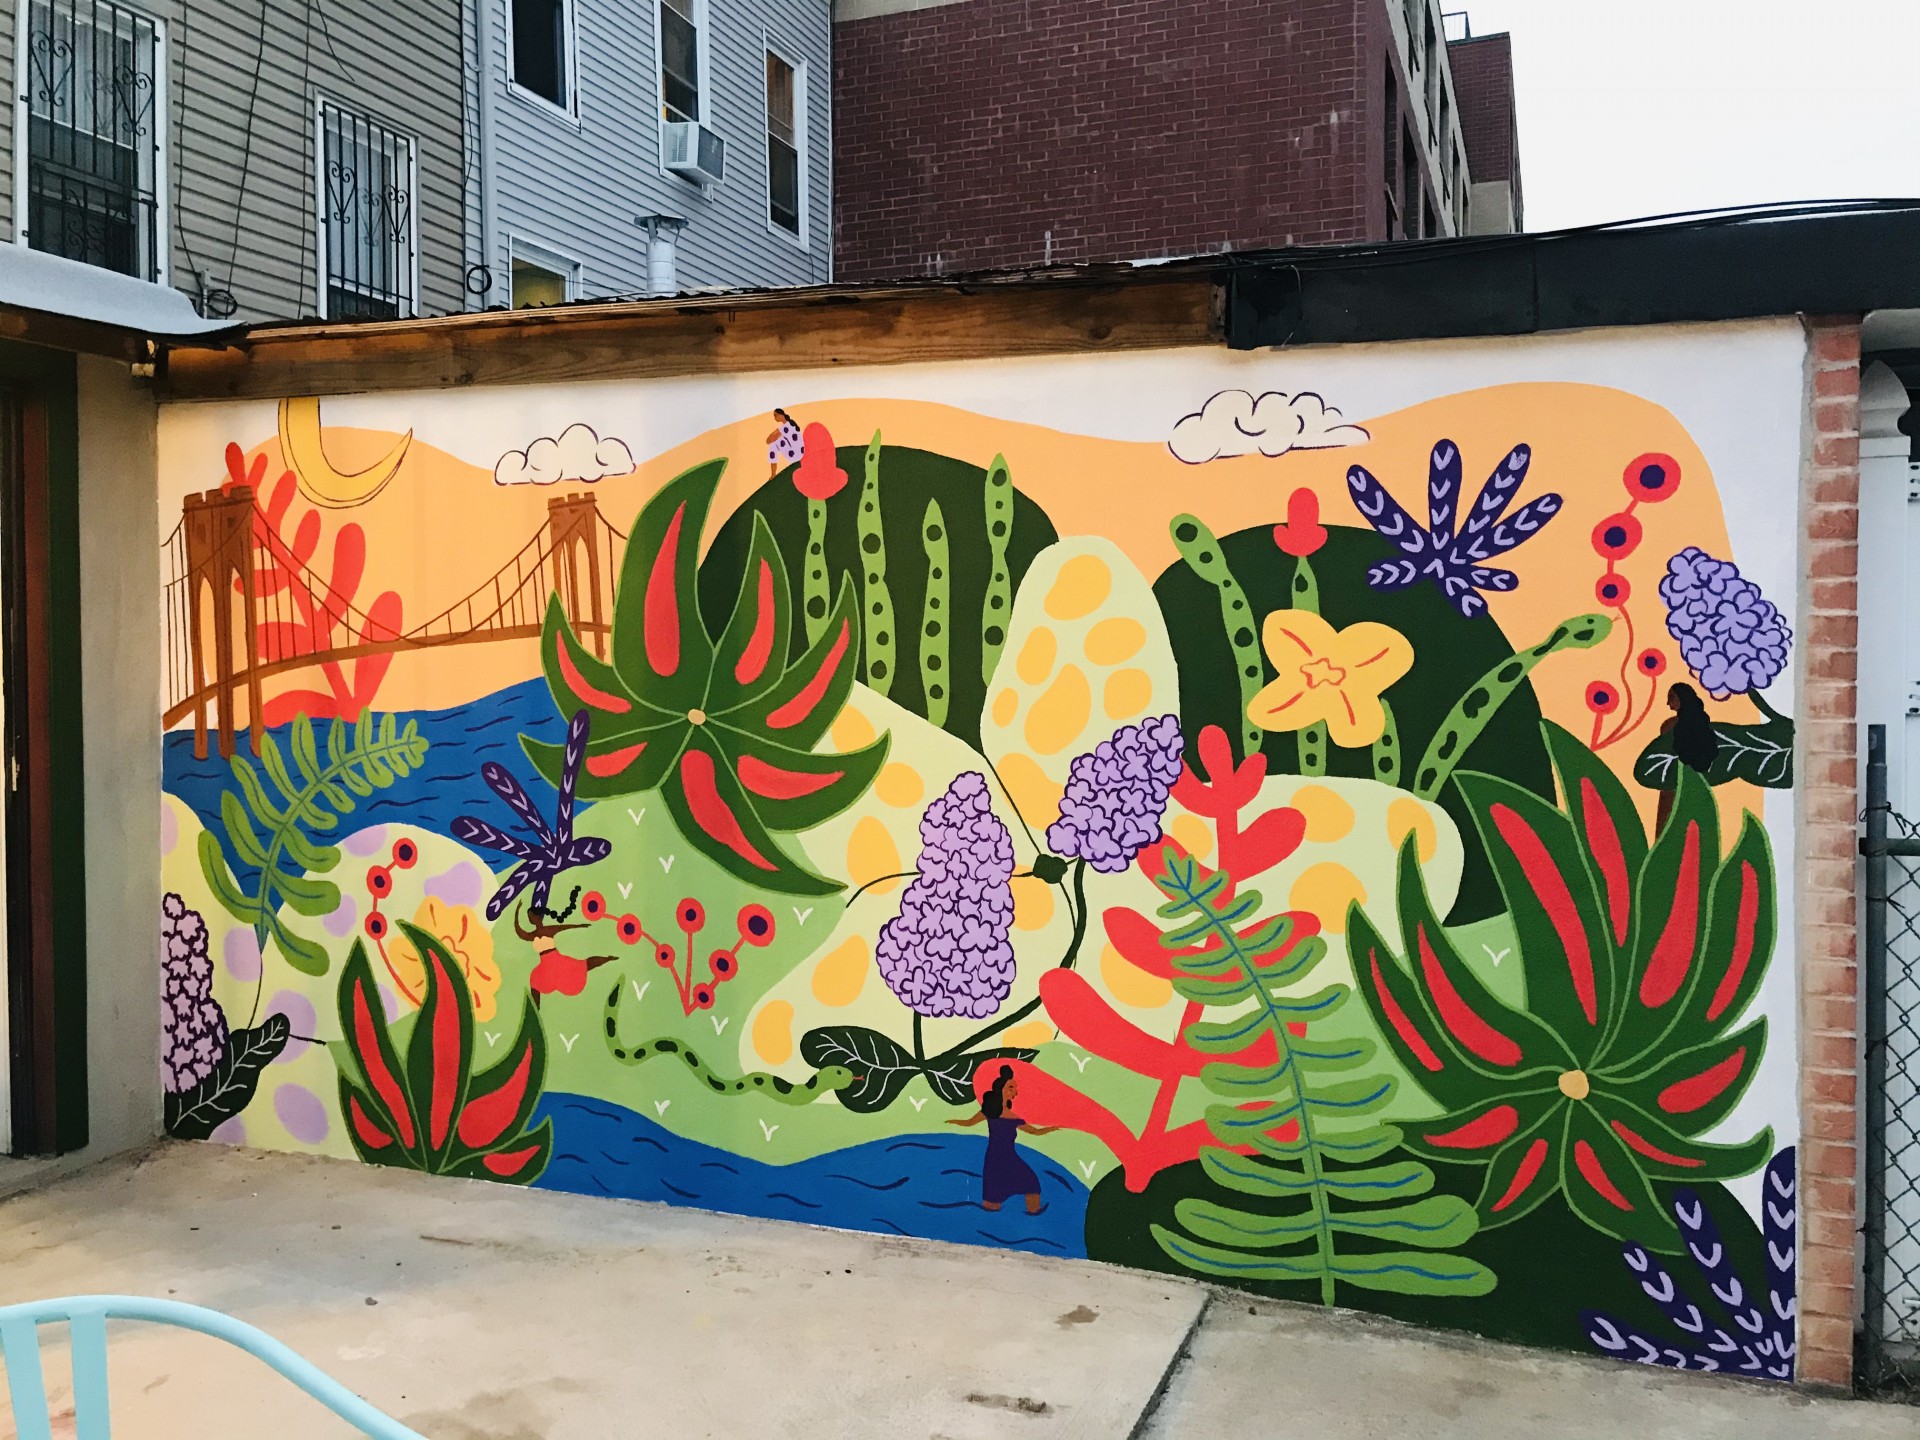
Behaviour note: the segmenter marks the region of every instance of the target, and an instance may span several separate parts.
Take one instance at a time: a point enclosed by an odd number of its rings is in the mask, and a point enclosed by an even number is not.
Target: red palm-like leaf
[[[1609,1079],[1608,1088],[1639,1109],[1657,1117],[1684,1137],[1700,1134],[1721,1122],[1741,1099],[1756,1073],[1765,1050],[1766,1022],[1762,1018],[1734,1034],[1666,1056],[1643,1073],[1630,1078]]]
[[[716,716],[752,702],[778,683],[782,676],[790,647],[791,619],[787,569],[766,518],[756,511],[740,594],[716,648],[706,708]]]
[[[1564,1147],[1565,1116],[1563,1107],[1550,1107],[1533,1124],[1518,1131],[1492,1157],[1477,1206],[1484,1227],[1490,1228],[1522,1218],[1560,1187],[1560,1157]]]
[[[472,1016],[464,976],[437,936],[404,921],[399,927],[420,956],[426,973],[424,997],[408,1043],[406,1062],[408,1080],[429,1152],[436,1157],[447,1153],[455,1121],[464,1103],[471,1076],[472,1046]]]
[[[704,705],[714,651],[700,614],[696,582],[699,545],[710,503],[726,462],[714,461],[692,468],[668,483],[643,508],[628,540],[615,602],[613,664],[629,694],[645,696],[650,704],[669,713],[681,714]]]
[[[363,942],[355,940],[342,973],[338,1002],[346,1044],[370,1090],[368,1110],[380,1128],[396,1137],[406,1150],[415,1151],[419,1140],[413,1105],[388,1036],[384,1012]]]
[[[1469,803],[1515,927],[1526,978],[1529,1010],[1559,1036],[1574,1057],[1587,1064],[1600,1052],[1614,1005],[1615,950],[1581,847],[1568,816],[1521,787],[1493,776],[1461,773],[1456,782]]]

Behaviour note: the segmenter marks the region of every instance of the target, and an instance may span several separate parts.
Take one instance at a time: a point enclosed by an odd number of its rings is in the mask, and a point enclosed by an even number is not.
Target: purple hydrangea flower
[[[1689,547],[1671,558],[1658,590],[1668,609],[1667,625],[1683,657],[1703,686],[1717,699],[1766,688],[1784,670],[1792,634],[1781,613],[1732,562],[1716,559],[1696,547]]]
[[[166,1093],[180,1095],[202,1084],[213,1071],[228,1049],[228,1029],[225,1017],[212,995],[213,968],[208,946],[208,933],[201,914],[187,907],[178,893],[169,893],[163,898],[161,944],[163,975],[162,1015],[163,1035],[162,1076]]]
[[[1009,937],[1014,910],[1010,881],[1014,867],[1012,840],[1005,824],[991,811],[985,779],[980,773],[961,774],[924,812],[919,826],[923,844],[917,875],[904,892],[899,914],[882,927],[876,946],[876,965],[889,988],[909,1008],[924,1016],[983,1018],[993,1015],[1011,990],[1016,964]]]
[[[1182,772],[1183,740],[1177,717],[1170,714],[1121,728],[1094,750],[1075,758],[1070,768],[1059,819],[1047,830],[1048,847],[1058,857],[1083,859],[1099,872],[1116,873],[1126,870],[1140,850],[1162,838],[1162,819],[1170,791]]]

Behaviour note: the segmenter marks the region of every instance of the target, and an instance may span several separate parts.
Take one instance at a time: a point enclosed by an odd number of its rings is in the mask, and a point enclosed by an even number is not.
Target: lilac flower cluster
[[[1763,596],[1758,586],[1742,577],[1735,563],[1714,558],[1696,547],[1689,547],[1671,558],[1658,590],[1668,609],[1668,627],[1688,665],[1716,700],[1765,688],[1780,674],[1786,663],[1792,634],[1778,608]]]
[[[212,993],[213,969],[208,946],[208,933],[201,914],[187,907],[178,893],[167,893],[162,904],[163,1030],[162,1078],[167,1094],[186,1094],[208,1078],[228,1048],[228,1025]]]
[[[1015,957],[1009,940],[1014,908],[1010,881],[1014,867],[1013,843],[1005,825],[991,810],[985,778],[979,773],[962,774],[925,810],[919,826],[923,845],[916,878],[903,893],[899,914],[882,927],[876,946],[876,965],[889,988],[908,1007],[924,1016],[984,1018],[994,1014],[1009,993],[1015,974]]]
[[[1114,874],[1126,870],[1140,850],[1162,838],[1161,823],[1171,788],[1181,775],[1183,741],[1177,717],[1170,714],[1121,728],[1108,740],[1072,761],[1061,807],[1061,818],[1047,829],[1047,845],[1056,856],[1085,860],[1097,871]]]

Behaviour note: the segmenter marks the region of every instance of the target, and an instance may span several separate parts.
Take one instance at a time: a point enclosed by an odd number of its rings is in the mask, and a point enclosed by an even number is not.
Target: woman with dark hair
[[[1032,1135],[1044,1135],[1061,1127],[1039,1127],[1023,1123],[1011,1110],[1018,1093],[1018,1084],[1011,1066],[1003,1065],[981,1101],[981,1108],[972,1117],[948,1121],[952,1126],[971,1127],[985,1121],[989,1130],[982,1180],[982,1205],[989,1211],[999,1211],[1005,1199],[1024,1194],[1028,1215],[1038,1215],[1043,1208],[1040,1184],[1032,1168],[1020,1158],[1014,1138],[1022,1131]]]
[[[1679,762],[1706,777],[1718,753],[1719,739],[1697,691],[1687,683],[1675,683],[1669,687],[1667,701],[1674,714],[1661,725],[1660,734],[1668,737]],[[1673,806],[1678,784],[1677,774],[1673,785],[1660,791],[1655,828],[1663,827]]]

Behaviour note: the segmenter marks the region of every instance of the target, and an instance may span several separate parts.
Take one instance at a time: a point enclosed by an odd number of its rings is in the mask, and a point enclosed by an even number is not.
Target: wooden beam
[[[1122,281],[875,290],[818,290],[503,312],[420,321],[257,329],[228,350],[170,350],[160,386],[166,400],[221,399],[674,376],[1164,348],[1210,343],[1221,334],[1214,278],[1191,274],[1160,277],[1148,273]]]

